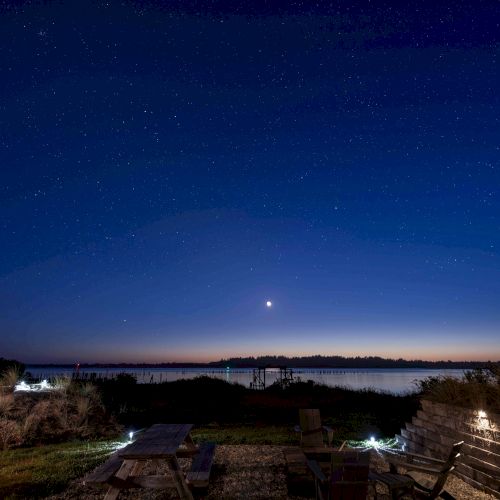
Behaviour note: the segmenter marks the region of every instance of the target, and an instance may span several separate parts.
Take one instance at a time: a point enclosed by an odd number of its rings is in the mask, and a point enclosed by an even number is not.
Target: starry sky
[[[206,361],[234,355],[279,354],[369,355],[431,359],[500,360],[500,80],[499,75],[500,5],[497,1],[341,2],[225,1],[17,2],[6,1],[0,8],[0,355],[28,362],[123,362]]]

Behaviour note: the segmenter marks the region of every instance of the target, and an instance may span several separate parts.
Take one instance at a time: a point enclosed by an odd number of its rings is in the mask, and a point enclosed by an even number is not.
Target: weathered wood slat
[[[127,478],[130,474],[136,465],[136,462],[131,460],[124,460],[121,465],[120,469],[118,471],[114,476],[119,480],[123,480]],[[111,486],[107,491],[106,496],[105,494],[104,500],[115,500],[118,496],[120,492],[120,488],[114,487],[116,486]]]
[[[189,484],[190,484],[194,487],[204,487],[208,486],[210,475],[212,465],[216,447],[215,443],[204,443],[199,448],[198,455],[195,456],[190,470],[187,474],[186,478]]]
[[[138,487],[154,489],[160,489],[175,488],[176,486],[172,478],[167,477],[163,475],[154,475],[134,476],[130,476],[125,482],[134,487]]]
[[[465,443],[462,449],[462,455],[458,461],[466,463],[482,471],[488,471],[491,475],[500,477],[500,467],[496,464],[500,464],[500,456],[472,445]],[[411,424],[407,424],[407,429],[405,433],[409,439],[415,442],[427,447],[438,455],[442,455],[446,453],[448,448],[452,445],[455,440],[445,435],[430,431],[424,428],[415,426]]]
[[[119,456],[118,452],[115,452],[108,460],[101,465],[97,467],[94,471],[90,473],[84,478],[83,483],[97,485],[106,483],[120,468],[123,462],[123,458]]]
[[[176,453],[181,444],[186,438],[192,428],[192,424],[156,424],[150,428],[136,441],[121,450],[119,454],[123,459],[138,459],[167,458],[175,456]]]

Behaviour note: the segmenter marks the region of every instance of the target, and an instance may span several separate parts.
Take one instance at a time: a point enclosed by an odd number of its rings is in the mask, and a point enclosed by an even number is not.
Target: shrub
[[[423,396],[434,401],[463,407],[473,409],[481,408],[500,413],[500,368],[498,363],[486,369],[478,369],[466,372],[462,378],[456,378],[448,376],[432,377],[425,379],[417,384]]]
[[[12,407],[14,402],[14,398],[12,394],[1,394],[0,392],[0,417],[8,415]]]
[[[21,444],[22,440],[21,431],[18,424],[14,421],[4,417],[0,417],[0,448],[3,450],[9,449],[8,448],[13,445]]]
[[[12,392],[19,379],[21,374],[19,368],[15,366],[11,366],[4,370],[0,380],[0,384],[5,391]]]
[[[3,377],[4,373],[11,369],[15,369],[19,375],[23,374],[25,369],[25,365],[19,361],[2,358],[0,358],[0,377]]]
[[[27,445],[42,443],[56,442],[72,438],[90,438],[116,435],[119,429],[114,420],[105,410],[101,401],[100,394],[92,384],[69,383],[62,381],[62,389],[37,393],[27,393],[5,394],[0,396],[0,416],[2,423],[2,436],[0,444],[5,447],[21,444]]]

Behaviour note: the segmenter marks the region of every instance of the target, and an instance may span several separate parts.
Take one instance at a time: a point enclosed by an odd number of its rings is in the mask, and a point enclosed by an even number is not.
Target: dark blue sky
[[[500,359],[500,76],[498,72],[500,7],[498,2],[385,2],[334,3],[242,2],[62,2],[5,3],[0,16],[0,232],[0,355],[30,362],[206,360],[235,355],[278,353],[364,355],[435,359]]]

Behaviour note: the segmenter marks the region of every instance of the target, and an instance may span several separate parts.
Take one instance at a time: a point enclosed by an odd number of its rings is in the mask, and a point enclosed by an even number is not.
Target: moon
[[[273,305],[271,300],[267,300],[266,302],[266,306],[267,308],[271,308],[272,306]]]

